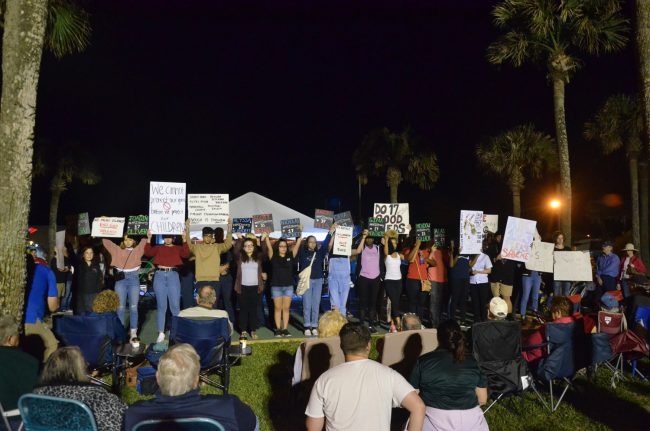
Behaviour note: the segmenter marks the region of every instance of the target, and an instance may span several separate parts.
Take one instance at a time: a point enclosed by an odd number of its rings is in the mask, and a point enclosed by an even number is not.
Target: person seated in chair
[[[156,374],[156,379],[159,386],[159,392],[155,399],[136,402],[127,411],[124,417],[123,430],[130,431],[140,422],[151,419],[210,418],[216,420],[228,431],[253,431],[257,425],[257,419],[250,407],[245,404],[233,395],[200,395],[198,387],[199,383],[200,360],[198,355],[191,345],[183,343],[174,346],[161,357]]]
[[[488,307],[488,311],[487,315],[488,317],[488,321],[501,321],[506,320],[508,313],[508,306],[506,301],[499,297],[493,297],[490,301]]]
[[[421,321],[417,314],[413,313],[406,313],[402,316],[401,327],[401,331],[419,330],[423,329]]]
[[[94,415],[99,431],[119,431],[122,419],[126,406],[117,396],[107,391],[102,387],[90,383],[87,375],[86,362],[79,348],[75,346],[61,347],[50,356],[44,367],[39,384],[34,390],[35,394],[71,399],[79,401],[87,405]]]
[[[109,290],[104,290],[97,295],[93,301],[92,308],[92,312],[87,315],[92,316],[104,316],[110,321],[110,325],[112,329],[111,334],[112,341],[122,343],[126,341],[126,332],[123,325],[118,316],[117,312],[119,305],[119,296],[115,291]]]
[[[565,296],[558,296],[553,299],[551,310],[552,323],[558,323],[562,324],[575,322],[571,314],[573,306],[570,300]],[[543,343],[546,339],[544,327],[543,325],[539,330],[530,335],[523,343],[524,349],[522,353],[526,361],[530,364],[535,364],[543,357],[545,349],[537,348],[526,350],[526,346],[531,346]]]
[[[216,291],[211,285],[202,285],[197,292],[196,298],[197,306],[188,308],[181,310],[178,316],[183,318],[198,319],[204,319],[229,318],[227,311],[219,309],[214,309],[213,307],[217,300]],[[232,334],[233,330],[232,322],[229,321],[230,334]]]

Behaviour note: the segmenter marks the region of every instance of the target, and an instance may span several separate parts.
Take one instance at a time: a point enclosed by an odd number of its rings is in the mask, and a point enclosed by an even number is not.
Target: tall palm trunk
[[[516,186],[511,186],[512,197],[513,203],[513,216],[516,217],[520,217],[521,215],[521,188],[520,188]]]
[[[648,162],[642,159],[639,163],[639,184],[640,206],[640,247],[642,259],[647,262],[650,257],[649,240],[648,236],[649,230],[649,209],[648,194],[649,190],[648,175]]]
[[[563,202],[561,210],[561,229],[564,233],[565,243],[571,244],[571,220],[572,198],[570,167],[568,140],[566,127],[565,104],[565,80],[556,76],[553,81],[554,117],[556,132],[556,138],[558,145],[560,184]]]
[[[56,234],[58,227],[57,219],[58,217],[58,209],[61,195],[64,190],[64,188],[60,186],[61,182],[58,173],[52,181],[51,192],[51,199],[49,213],[48,247],[50,257],[54,257],[54,252],[56,245]]]
[[[650,2],[642,0],[636,0],[637,24],[637,45],[639,50],[640,64],[640,71],[642,86],[643,113],[645,136],[644,141],[648,157],[650,154],[650,53]],[[641,222],[645,232],[641,239],[641,243],[645,245],[645,251],[642,244],[642,251],[644,259],[650,259],[650,254],[648,232],[648,188],[647,183],[641,183],[642,218]],[[645,200],[646,204],[642,204]]]
[[[0,105],[0,204],[0,289],[0,314],[9,314],[22,321],[25,275],[25,237],[28,221],[32,173],[33,139],[38,80],[47,18],[47,0],[7,0],[5,4],[2,52],[2,91]]]
[[[638,183],[639,185],[638,164],[638,154],[629,156],[629,167],[631,187],[632,218],[632,234],[633,242],[636,246],[641,243],[640,236],[639,195],[639,190]]]
[[[390,167],[387,170],[387,174],[386,178],[390,191],[390,203],[398,203],[398,190],[399,184],[402,179],[401,173],[398,168]]]

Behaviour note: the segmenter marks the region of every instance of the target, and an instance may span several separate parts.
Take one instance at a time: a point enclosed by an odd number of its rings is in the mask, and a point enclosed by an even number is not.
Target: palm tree
[[[491,172],[505,179],[512,193],[513,203],[513,215],[518,218],[521,214],[521,191],[524,187],[526,174],[535,178],[539,178],[543,172],[555,169],[557,162],[557,154],[554,142],[550,136],[536,130],[532,124],[518,126],[490,139],[488,143],[480,144],[476,150],[476,155],[480,163]]]
[[[60,47],[54,53],[58,56],[82,50],[87,45],[89,34],[88,17],[68,1],[54,0],[6,0],[0,16],[2,32],[2,90],[0,104],[0,190],[0,238],[0,313],[13,315],[17,320],[22,320],[25,276],[25,232],[27,231],[32,174],[33,138],[35,122],[37,91],[42,53],[46,39],[48,47]],[[83,33],[76,33],[83,28]]]
[[[436,154],[432,151],[427,151],[422,138],[414,134],[408,126],[402,133],[395,133],[386,128],[373,130],[365,136],[362,142],[353,155],[353,162],[355,166],[358,178],[366,178],[370,175],[385,175],[387,184],[390,190],[390,203],[398,203],[398,188],[400,183],[405,180],[423,190],[431,190],[439,178],[439,170]]]
[[[629,168],[632,203],[632,237],[635,244],[641,244],[639,209],[639,184],[638,161],[642,148],[643,117],[640,102],[635,98],[621,93],[610,97],[595,115],[593,120],[585,124],[584,136],[587,140],[601,142],[604,154],[609,154],[624,147],[629,163]]]
[[[548,77],[553,83],[554,116],[559,157],[561,191],[565,204],[562,214],[562,227],[567,243],[571,242],[571,185],[569,153],[565,113],[565,86],[570,80],[571,75],[578,69],[581,63],[576,55],[581,52],[596,55],[602,52],[611,52],[619,50],[626,44],[627,21],[621,14],[621,0],[574,0],[568,1],[546,0],[504,0],[493,8],[494,23],[496,27],[506,32],[500,38],[489,46],[487,53],[488,61],[494,64],[510,63],[517,68],[527,61],[544,62],[548,70]]]
[[[643,109],[642,113],[644,122],[645,142],[650,144],[650,2],[646,1],[638,0],[636,2],[637,44],[639,52],[641,81],[642,85],[642,105]],[[648,228],[650,224],[648,213],[648,160],[644,160],[640,165],[641,181],[641,253],[644,260],[650,259],[650,242]],[[650,157],[650,148],[646,147],[646,157]]]
[[[34,163],[34,176],[41,176],[52,175],[50,183],[51,196],[49,216],[48,247],[51,256],[54,252],[56,240],[58,209],[61,195],[70,185],[75,180],[87,185],[96,185],[101,178],[97,171],[91,154],[77,143],[70,143],[62,146],[47,145],[36,151]]]

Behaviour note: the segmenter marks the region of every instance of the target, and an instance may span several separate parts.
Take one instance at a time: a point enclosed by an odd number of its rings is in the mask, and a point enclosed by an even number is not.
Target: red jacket
[[[634,265],[634,267],[638,272],[646,273],[646,268],[641,258],[637,255],[633,255],[630,260],[630,264]],[[624,264],[627,257],[627,256],[621,258],[619,273],[617,280],[621,280],[624,275]]]

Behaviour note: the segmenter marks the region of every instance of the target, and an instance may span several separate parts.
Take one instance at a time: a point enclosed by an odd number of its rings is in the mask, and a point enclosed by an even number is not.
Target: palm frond
[[[604,154],[609,154],[624,147],[628,155],[638,153],[641,149],[641,137],[643,129],[642,105],[638,99],[624,94],[611,95],[594,116],[593,120],[586,122],[583,135],[585,139],[601,143]]]
[[[88,13],[73,2],[68,0],[56,0],[50,2],[48,12],[47,45],[50,51],[58,58],[68,55],[84,51],[88,45],[90,40],[91,29]]]

